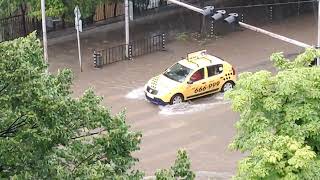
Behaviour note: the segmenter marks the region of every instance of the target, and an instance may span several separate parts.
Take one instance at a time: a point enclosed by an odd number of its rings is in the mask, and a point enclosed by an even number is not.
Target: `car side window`
[[[220,69],[224,66],[221,64],[217,64],[219,65],[215,65],[209,66],[207,67],[208,73],[208,77],[214,76],[219,74],[223,72],[218,69]]]
[[[194,82],[204,79],[204,68],[200,69],[193,74],[190,79],[193,83]]]

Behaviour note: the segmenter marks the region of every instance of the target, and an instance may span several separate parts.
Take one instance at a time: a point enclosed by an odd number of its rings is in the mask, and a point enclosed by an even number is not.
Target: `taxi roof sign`
[[[203,50],[199,51],[196,52],[192,53],[191,53],[187,55],[187,60],[190,61],[195,60],[201,58],[202,58],[207,55],[207,50]]]

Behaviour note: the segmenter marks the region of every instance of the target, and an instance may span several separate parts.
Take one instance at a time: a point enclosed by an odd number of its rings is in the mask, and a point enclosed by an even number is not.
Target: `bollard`
[[[214,22],[212,19],[211,23],[210,32],[210,37],[213,38],[214,38],[215,34],[214,36]]]
[[[273,19],[273,7],[271,6],[269,6],[269,21],[271,21],[272,23]]]
[[[97,54],[95,49],[93,52],[93,59],[94,67],[97,68]]]
[[[129,50],[128,55],[129,60],[132,60],[132,56],[133,58],[132,53],[132,45],[128,45],[128,52]]]
[[[162,50],[165,50],[165,34],[163,32],[162,37]]]
[[[94,67],[97,68],[101,68],[102,64],[102,60],[101,57],[102,59],[101,53],[99,53],[95,50],[94,49],[93,57],[94,63]]]

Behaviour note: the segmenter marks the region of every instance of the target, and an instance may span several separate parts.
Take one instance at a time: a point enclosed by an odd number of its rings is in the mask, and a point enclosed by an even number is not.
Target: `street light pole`
[[[48,64],[48,60],[47,45],[47,37],[46,22],[45,6],[45,0],[41,0],[41,5],[42,21],[42,25],[43,37],[43,41],[44,55],[44,59],[46,64]]]
[[[239,22],[239,25],[244,28],[260,33],[264,34],[277,39],[287,42],[291,44],[297,45],[297,46],[305,48],[312,48],[312,46],[302,42],[296,41],[298,40],[291,39],[281,35],[267,31],[263,29],[241,22]]]
[[[181,2],[178,0],[169,0],[170,2],[186,8],[199,13],[202,14],[204,13],[204,10],[194,6],[187,4],[183,2]]]

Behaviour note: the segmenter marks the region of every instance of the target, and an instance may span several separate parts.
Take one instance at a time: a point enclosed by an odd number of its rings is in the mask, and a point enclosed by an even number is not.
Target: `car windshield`
[[[176,63],[176,64],[169,68],[168,68],[164,74],[164,76],[165,76],[175,81],[177,81],[181,83],[185,80],[188,75],[192,72],[192,69],[186,67],[180,64],[181,63]]]

